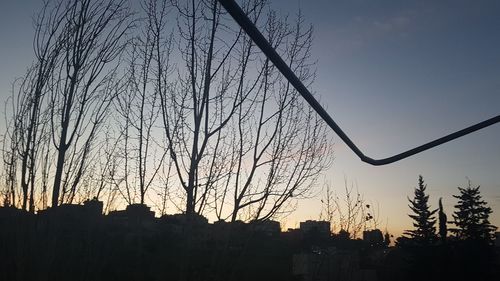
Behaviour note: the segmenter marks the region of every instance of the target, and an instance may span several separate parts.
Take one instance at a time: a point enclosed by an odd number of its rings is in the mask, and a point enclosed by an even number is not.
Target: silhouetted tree
[[[429,196],[425,194],[426,186],[424,182],[422,175],[419,176],[418,186],[415,190],[415,196],[413,200],[408,198],[410,203],[409,208],[415,213],[408,216],[413,219],[414,230],[406,230],[404,233],[410,237],[414,241],[419,244],[430,244],[435,241],[436,237],[436,230],[435,226],[436,220],[433,216],[437,210],[429,210],[428,200]]]
[[[328,183],[326,186],[326,191],[324,196],[321,200],[322,208],[319,219],[331,222],[332,232],[343,230],[349,233],[351,238],[358,238],[363,230],[372,229],[377,229],[379,224],[378,212],[378,208],[375,208],[365,200],[358,190],[354,189],[354,185],[349,186],[347,179],[344,179],[344,194],[337,194]]]
[[[99,142],[97,151],[94,153],[98,155],[90,164],[89,171],[89,175],[82,187],[83,191],[82,198],[88,200],[93,199],[105,201],[105,214],[109,208],[116,208],[114,204],[120,192],[116,183],[117,171],[121,163],[119,157],[117,157],[118,151],[118,146],[123,132],[117,133],[113,124],[107,124],[106,129],[103,130],[103,136]]]
[[[4,198],[3,200],[4,206],[10,206],[15,207],[17,199],[17,178],[18,158],[16,153],[17,149],[17,138],[18,132],[15,128],[14,122],[15,118],[9,118],[6,113],[5,119],[6,121],[6,129],[3,135],[2,144],[2,156],[4,172],[4,187],[3,194]],[[7,112],[7,108],[15,108],[15,102],[13,98],[5,103],[5,112]]]
[[[332,233],[335,229],[334,218],[335,214],[337,211],[335,201],[335,193],[334,193],[330,184],[326,184],[326,188],[325,193],[323,197],[320,201],[322,206],[322,209],[319,216],[319,220],[329,221],[331,226],[331,231]]]
[[[447,235],[447,216],[444,211],[443,208],[442,202],[442,198],[440,198],[439,201],[439,211],[438,215],[439,221],[439,236],[441,240],[444,243],[446,241]]]
[[[34,212],[35,204],[35,184],[37,173],[36,169],[39,163],[39,154],[44,142],[49,141],[46,137],[48,129],[47,123],[47,108],[44,102],[48,91],[47,87],[55,67],[60,59],[61,41],[61,31],[64,25],[63,18],[57,16],[57,11],[62,8],[62,2],[52,7],[45,1],[41,10],[35,18],[34,23],[35,31],[33,41],[33,46],[35,57],[33,64],[21,79],[16,80],[13,87],[12,108],[12,114],[6,136],[11,138],[5,141],[10,142],[11,147],[8,153],[4,150],[4,159],[8,160],[10,155],[10,161],[6,161],[8,184],[14,184],[13,178],[18,177],[22,192],[21,208]],[[12,194],[15,194],[14,189],[11,185]],[[20,168],[15,167],[18,163]]]
[[[259,52],[254,44],[225,12],[217,1],[172,1],[172,11],[177,18],[174,41],[177,45],[179,62],[174,73],[159,62],[155,74],[154,82],[159,94],[163,125],[169,157],[172,162],[173,178],[180,188],[175,204],[188,214],[214,212],[218,219],[231,219],[263,220],[293,208],[294,199],[305,197],[317,177],[330,163],[331,149],[326,133],[326,128],[315,113],[305,106],[299,95],[268,60]],[[313,66],[309,60],[312,37],[312,28],[305,28],[301,17],[292,25],[272,11],[266,14],[268,1],[244,1],[242,6],[251,18],[305,83],[311,83],[314,76]],[[168,61],[170,52],[168,44],[159,44],[155,46],[158,58],[154,62]]]
[[[238,97],[241,103],[230,126],[234,133],[231,162],[236,164],[232,170],[233,175],[231,179],[227,177],[231,201],[227,202],[232,207],[231,221],[241,218],[255,220],[264,220],[272,217],[278,212],[285,212],[294,208],[288,203],[308,195],[310,188],[315,182],[318,175],[329,165],[331,152],[324,125],[315,113],[304,105],[298,94],[277,71],[267,58],[259,59],[251,55],[248,59],[246,68],[257,66],[260,72],[260,79],[251,80],[257,87],[252,91],[239,90]],[[312,41],[312,28],[304,25],[304,20],[299,12],[296,22],[289,24],[286,19],[279,18],[276,12],[271,11],[263,16],[264,20],[259,21],[259,15],[255,15],[254,21],[261,24],[265,35],[277,50],[281,50],[284,58],[304,82],[310,83],[314,77],[314,66],[309,60]],[[243,42],[247,53],[250,55],[255,47],[248,37]],[[265,8],[265,0],[259,4],[259,9]],[[245,76],[252,77],[251,72],[247,70]],[[246,78],[241,76],[242,82]]]
[[[10,151],[3,154],[10,196],[15,199],[15,185],[19,182],[22,190],[21,207],[33,212],[35,208],[35,185],[40,184],[41,206],[47,207],[48,180],[52,180],[52,206],[56,206],[61,202],[73,203],[77,192],[77,188],[85,179],[89,166],[96,156],[93,152],[98,138],[98,133],[107,117],[112,100],[119,91],[118,59],[126,45],[125,34],[132,27],[131,14],[124,0],[97,1],[93,0],[44,1],[43,8],[34,19],[35,33],[33,43],[36,58],[19,85],[13,104],[13,115],[6,135],[9,140],[3,145],[9,145]]]
[[[169,198],[178,210],[191,214],[214,213],[218,219],[240,220],[264,220],[293,210],[298,199],[307,197],[319,176],[332,162],[332,148],[326,125],[242,30],[215,0],[199,1],[170,1],[148,0],[143,2],[140,18],[134,21],[126,0],[52,0],[44,2],[43,9],[35,20],[35,61],[16,92],[13,109],[3,143],[5,186],[2,191],[4,205],[16,205],[34,211],[36,195],[44,207],[107,196],[110,203],[121,194],[125,201],[144,202],[154,190],[162,198],[157,206],[164,214]],[[300,12],[294,22],[271,10],[266,0],[247,0],[241,6],[303,82],[310,86],[315,76],[315,65],[311,60],[312,26],[306,26]],[[135,37],[130,41],[129,32],[137,25],[141,25]],[[366,223],[365,213],[355,211],[346,216],[358,215]],[[167,185],[178,186],[178,190],[167,190]],[[358,202],[355,207],[363,209],[365,205]]]
[[[157,50],[157,44],[161,44],[165,38],[166,49],[170,52],[171,38],[165,29],[166,17],[169,10],[165,1],[150,0],[143,3],[142,8],[146,16],[142,21],[139,34],[131,40],[130,49],[127,55],[129,63],[126,74],[126,89],[123,94],[117,97],[116,102],[121,121],[118,126],[123,133],[121,146],[122,150],[121,156],[123,165],[122,170],[123,196],[129,205],[138,200],[140,204],[145,204],[146,192],[154,185],[169,149],[160,146],[164,142],[155,135],[155,128],[159,127],[160,105],[158,87],[155,83],[151,83],[156,74],[158,57]],[[161,61],[164,67],[168,67],[168,63]]]
[[[482,198],[479,190],[480,186],[472,187],[469,180],[468,187],[465,188],[457,187],[461,194],[452,196],[458,199],[458,204],[455,206],[456,210],[453,215],[454,221],[457,228],[451,229],[457,239],[473,241],[483,241],[490,244],[493,243],[494,237],[494,232],[498,228],[489,223],[489,216],[492,212],[491,208],[487,206],[487,204]]]
[[[386,231],[384,235],[384,244],[387,248],[389,246],[391,241],[390,240],[390,234]]]
[[[72,202],[76,192],[76,188],[86,170],[90,152],[98,131],[102,125],[113,99],[117,94],[119,90],[115,81],[117,73],[117,66],[116,62],[125,45],[124,36],[131,26],[130,13],[123,0],[94,1],[90,0],[74,0],[61,4],[62,8],[57,10],[56,17],[62,19],[64,28],[60,32],[61,48],[60,53],[61,59],[54,71],[55,76],[51,86],[49,106],[50,110],[50,120],[53,143],[56,149],[56,164],[54,174],[52,197],[52,206],[57,206],[60,201]]]

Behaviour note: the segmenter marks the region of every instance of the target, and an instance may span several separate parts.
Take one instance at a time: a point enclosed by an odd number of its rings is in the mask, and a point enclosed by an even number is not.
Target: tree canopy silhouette
[[[265,220],[294,210],[296,200],[307,197],[319,177],[330,165],[333,159],[332,144],[326,126],[268,59],[257,51],[254,43],[228,16],[217,1],[169,1],[145,0],[138,6],[127,0],[51,0],[45,2],[35,21],[34,49],[36,58],[22,79],[17,81],[11,102],[13,106],[7,109],[7,128],[2,141],[5,185],[2,189],[4,205],[19,206],[33,212],[62,204],[82,202],[91,198],[105,199],[104,210],[114,209],[123,204],[151,204],[164,215],[167,208],[191,214],[214,214],[218,220]],[[311,84],[315,76],[315,63],[311,60],[312,27],[307,25],[299,12],[294,20],[272,10],[267,0],[243,1],[245,10],[304,83]]]
[[[405,235],[407,235],[416,242],[420,244],[429,244],[435,241],[436,237],[436,228],[435,226],[436,220],[434,216],[437,210],[430,210],[428,203],[429,196],[425,194],[426,186],[424,182],[423,178],[420,174],[418,182],[418,186],[414,192],[415,196],[413,200],[408,198],[409,202],[410,202],[409,206],[413,213],[408,216],[413,219],[413,226],[416,228],[413,230],[409,230],[405,231]]]
[[[442,203],[442,198],[440,198],[439,201],[439,211],[438,215],[439,221],[439,236],[442,242],[445,242],[446,240],[448,228],[447,230],[447,216],[445,212],[444,211]]]
[[[461,194],[453,196],[459,200],[455,207],[457,210],[453,213],[454,222],[457,227],[451,230],[458,239],[473,241],[484,241],[491,244],[495,238],[494,233],[497,228],[489,223],[489,216],[492,212],[491,208],[487,206],[487,202],[483,200],[479,190],[480,186],[472,187],[469,181],[469,186],[465,188],[457,187]]]

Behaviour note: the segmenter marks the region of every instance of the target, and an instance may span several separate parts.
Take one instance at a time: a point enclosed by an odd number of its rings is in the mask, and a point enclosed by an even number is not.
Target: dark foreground
[[[139,206],[105,216],[101,215],[102,207],[98,204],[64,206],[50,209],[35,215],[10,208],[0,208],[0,281],[17,280],[21,281],[88,280],[256,280],[446,280],[498,280],[500,273],[498,258],[498,248],[477,243],[453,242],[427,247],[417,247],[410,245],[394,248],[375,241],[352,240],[342,235],[330,235],[314,229],[281,232],[275,222],[251,223],[220,223],[209,224],[203,217],[178,215],[157,218],[144,206]]]

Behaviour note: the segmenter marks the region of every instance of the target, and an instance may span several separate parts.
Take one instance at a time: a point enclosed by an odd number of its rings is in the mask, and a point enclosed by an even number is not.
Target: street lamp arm
[[[419,146],[389,157],[380,159],[374,159],[367,156],[361,151],[331,117],[319,103],[300,80],[288,66],[260,32],[234,0],[218,0],[225,9],[247,34],[266,56],[277,68],[309,104],[323,119],[329,126],[363,162],[377,166],[393,163],[461,137],[476,131],[500,122],[500,114],[494,117],[450,134]]]

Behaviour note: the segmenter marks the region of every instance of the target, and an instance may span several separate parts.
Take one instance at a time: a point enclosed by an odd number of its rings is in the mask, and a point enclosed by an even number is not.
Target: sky
[[[300,8],[306,22],[314,26],[313,59],[317,60],[317,78],[311,89],[333,118],[366,155],[375,159],[390,156],[500,114],[500,16],[500,1],[446,1],[302,0],[271,0],[271,6],[284,15],[294,16]],[[473,185],[480,185],[483,196],[493,210],[491,222],[500,227],[500,124],[488,128],[393,164],[377,167],[361,162],[337,136],[333,134],[335,160],[331,168],[325,173],[324,178],[341,195],[345,179],[356,186],[366,200],[379,207],[378,216],[382,227],[397,236],[411,227],[407,197],[412,197],[420,174],[426,182],[431,207],[436,208],[439,197],[443,197],[444,208],[450,219],[456,200],[451,196],[458,193],[457,186],[465,187],[469,178]],[[0,97],[2,104],[10,94],[10,86],[15,78],[21,76],[32,60],[32,16],[42,3],[35,0],[18,1],[3,0],[0,4]],[[284,220],[287,227],[298,227],[298,222],[308,219],[318,219],[321,208],[320,195],[300,202],[296,211]],[[0,129],[4,131],[3,116]],[[317,194],[323,185],[318,183]]]

